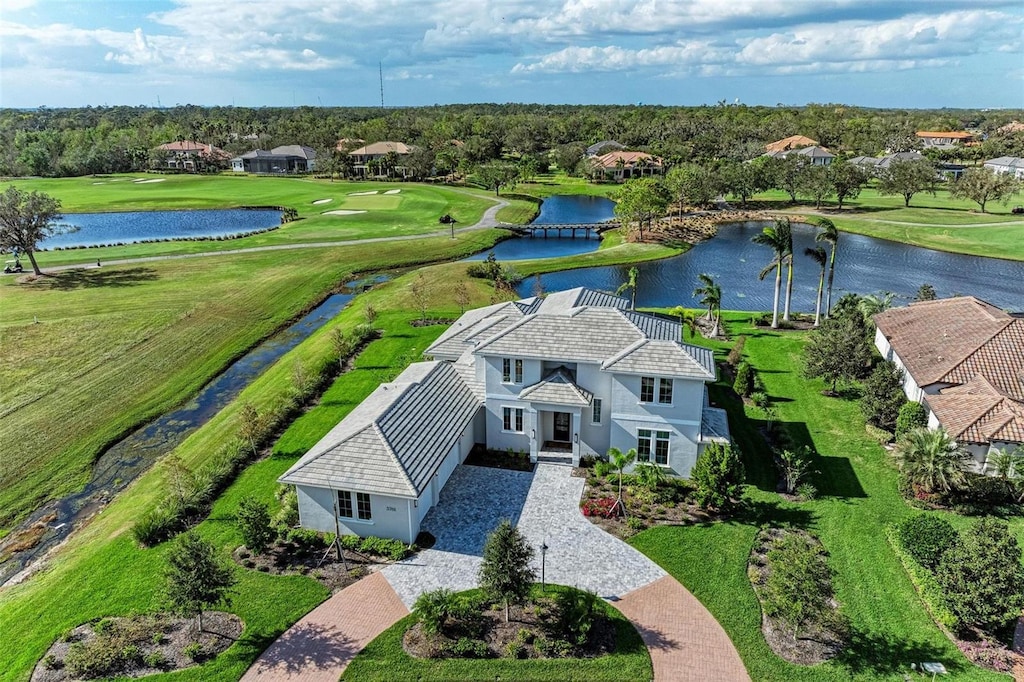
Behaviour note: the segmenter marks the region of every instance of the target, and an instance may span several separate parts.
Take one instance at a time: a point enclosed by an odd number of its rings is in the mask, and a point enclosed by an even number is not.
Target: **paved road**
[[[103,261],[103,266],[117,266],[158,261],[199,258],[261,252],[299,249],[332,248],[358,244],[415,240],[450,235],[451,229],[445,229],[424,234],[337,241],[298,243],[283,244],[183,254],[172,254],[144,257],[117,259]],[[496,227],[502,224],[496,218],[498,211],[509,205],[508,201],[495,198],[496,203],[485,211],[480,220],[473,225],[456,229],[455,233],[460,233]],[[46,267],[43,273],[75,269],[93,269],[99,267],[93,262]],[[471,193],[451,190],[469,195]]]

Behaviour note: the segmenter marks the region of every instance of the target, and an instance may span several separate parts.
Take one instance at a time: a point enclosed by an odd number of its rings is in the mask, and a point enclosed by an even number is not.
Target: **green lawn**
[[[775,481],[766,444],[756,431],[757,409],[749,409],[749,421],[741,418],[744,408],[720,387],[712,387],[712,399],[728,408],[733,435],[744,452],[752,485],[748,490],[748,509],[729,523],[648,529],[630,541],[686,585],[712,612],[732,638],[754,680],[799,680],[898,679],[912,661],[939,660],[964,680],[1007,679],[971,666],[934,624],[885,538],[885,526],[915,512],[896,493],[896,474],[881,448],[866,434],[856,400],[822,397],[822,382],[803,380],[799,372],[805,334],[754,329],[744,322],[749,313],[727,315],[731,334],[748,334],[745,356],[758,370],[780,414],[782,425],[797,443],[811,443],[822,456],[814,482],[822,494],[818,500],[802,503],[787,503],[774,493]],[[855,631],[849,650],[834,661],[809,669],[791,665],[773,655],[761,637],[759,607],[746,575],[746,564],[758,526],[785,523],[807,528],[819,536],[829,552],[837,595]],[[1013,520],[1018,537],[1024,530],[1024,519]],[[723,351],[727,344],[709,344]]]
[[[72,491],[85,482],[91,462],[103,448],[145,421],[186,400],[233,359],[334,290],[350,274],[463,256],[489,246],[504,233],[496,229],[457,235],[457,239],[437,238],[393,243],[384,249],[374,243],[304,251],[291,250],[205,258],[201,261],[171,260],[137,265],[61,272],[29,284],[18,284],[13,277],[0,278],[0,306],[4,313],[0,326],[0,371],[6,380],[0,403],[0,442],[11,444],[0,452],[0,534],[45,499]]]
[[[826,202],[823,207],[825,213],[841,230],[901,242],[938,250],[1020,260],[1024,260],[1024,218],[1009,211],[1020,200],[1014,199],[1007,205],[991,202],[986,207],[986,213],[982,214],[973,202],[951,198],[946,190],[940,190],[934,195],[924,193],[913,196],[910,207],[905,207],[902,197],[880,195],[876,189],[870,187],[863,190],[858,198],[845,203],[842,212],[836,211],[834,203]],[[772,206],[788,212],[803,214],[815,213],[813,205],[805,202],[795,206],[788,205],[789,197],[784,192],[774,191],[757,195],[750,207],[757,208],[759,203],[771,202]]]
[[[579,681],[600,680],[618,681],[629,680],[649,680],[653,674],[648,650],[632,624],[615,608],[604,602],[599,602],[601,608],[615,623],[617,631],[616,651],[596,659],[533,659],[512,661],[500,659],[480,660],[448,659],[429,660],[413,658],[403,651],[402,636],[416,621],[414,615],[407,616],[377,637],[352,661],[342,676],[342,680],[390,682],[394,680],[418,680],[429,681],[466,680]],[[558,592],[567,588],[553,585],[548,587],[548,592]],[[537,586],[534,593],[541,593]]]
[[[301,219],[271,231],[239,239],[215,241],[182,241],[42,252],[37,257],[43,270],[48,266],[160,255],[196,253],[289,244],[347,241],[369,238],[409,236],[441,232],[446,228],[438,223],[438,217],[450,213],[462,227],[475,224],[494,202],[485,191],[415,183],[337,182],[311,179],[221,175],[217,176],[171,175],[154,177],[135,174],[105,178],[21,179],[0,182],[0,188],[9,183],[25,190],[41,190],[61,199],[65,213],[86,212],[226,208],[274,205],[296,208]],[[509,208],[520,210],[533,209],[532,203],[516,200]],[[366,213],[334,216],[326,212],[337,210],[360,210]],[[143,178],[162,182],[138,183],[132,181]],[[398,189],[400,193],[386,196],[383,192]],[[332,199],[329,203],[313,204],[322,199]]]

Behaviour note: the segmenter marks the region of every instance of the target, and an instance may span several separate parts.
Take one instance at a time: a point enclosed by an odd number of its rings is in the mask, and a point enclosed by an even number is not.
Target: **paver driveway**
[[[439,503],[425,517],[422,527],[437,538],[435,546],[407,560],[385,568],[382,572],[409,608],[421,593],[442,587],[458,591],[477,587],[477,573],[486,536],[504,517],[512,520],[537,550],[534,562],[539,574],[541,566],[541,543],[547,544],[544,569],[546,581],[587,589],[605,598],[616,598],[665,576],[665,572],[641,553],[595,526],[582,516],[578,507],[585,480],[571,477],[571,468],[540,463],[533,474],[464,465],[458,467],[442,491]]]

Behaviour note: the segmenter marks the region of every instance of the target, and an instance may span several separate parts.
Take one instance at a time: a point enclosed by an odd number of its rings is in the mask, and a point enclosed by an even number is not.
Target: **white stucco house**
[[[333,533],[337,514],[341,532],[414,541],[422,519],[457,466],[463,462],[476,443],[496,451],[528,452],[531,460],[577,466],[582,456],[604,457],[610,447],[638,450],[638,460],[658,464],[670,475],[688,476],[701,450],[711,441],[729,442],[729,430],[725,411],[710,406],[705,384],[716,379],[716,370],[711,350],[681,342],[682,328],[678,322],[631,310],[628,299],[580,288],[467,311],[424,352],[432,360],[411,364],[395,381],[382,385],[298,461],[279,480],[297,487],[301,525]]]
[[[883,357],[896,363],[904,371],[904,389],[908,399],[920,402],[929,410],[929,428],[944,428],[972,454],[974,471],[989,472],[988,455],[993,448],[1012,451],[1024,442],[1024,321],[974,297],[958,297],[913,303],[903,308],[893,308],[875,316],[876,329],[875,344]]]

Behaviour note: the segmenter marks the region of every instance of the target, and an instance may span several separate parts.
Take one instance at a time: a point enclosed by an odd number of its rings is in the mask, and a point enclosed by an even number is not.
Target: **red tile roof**
[[[888,340],[917,384],[922,387],[939,382],[1010,324],[1014,319],[1002,310],[973,297],[957,297],[913,303],[906,307],[890,309],[874,317],[877,327]],[[977,362],[984,356],[978,355]]]
[[[615,169],[620,167],[620,160],[622,162],[621,167],[628,168],[633,168],[642,165],[654,167],[661,167],[663,163],[661,159],[645,152],[633,151],[614,151],[594,158],[594,162],[599,166],[606,169]]]
[[[794,135],[765,145],[766,152],[779,152],[802,147],[815,146],[819,144],[817,141],[802,135]]]
[[[965,384],[948,388],[935,395],[928,395],[925,400],[937,419],[952,437],[958,440],[976,443],[987,443],[991,441],[1024,442],[1024,403],[1013,400],[999,392],[984,376],[978,375]]]
[[[158,149],[166,151],[182,153],[196,153],[201,156],[206,156],[225,159],[230,158],[230,154],[223,150],[210,144],[205,144],[189,140],[184,140],[180,141],[175,141],[159,145]]]
[[[964,139],[964,140],[973,138],[973,134],[963,131],[917,131],[916,136],[924,138],[943,138]]]

